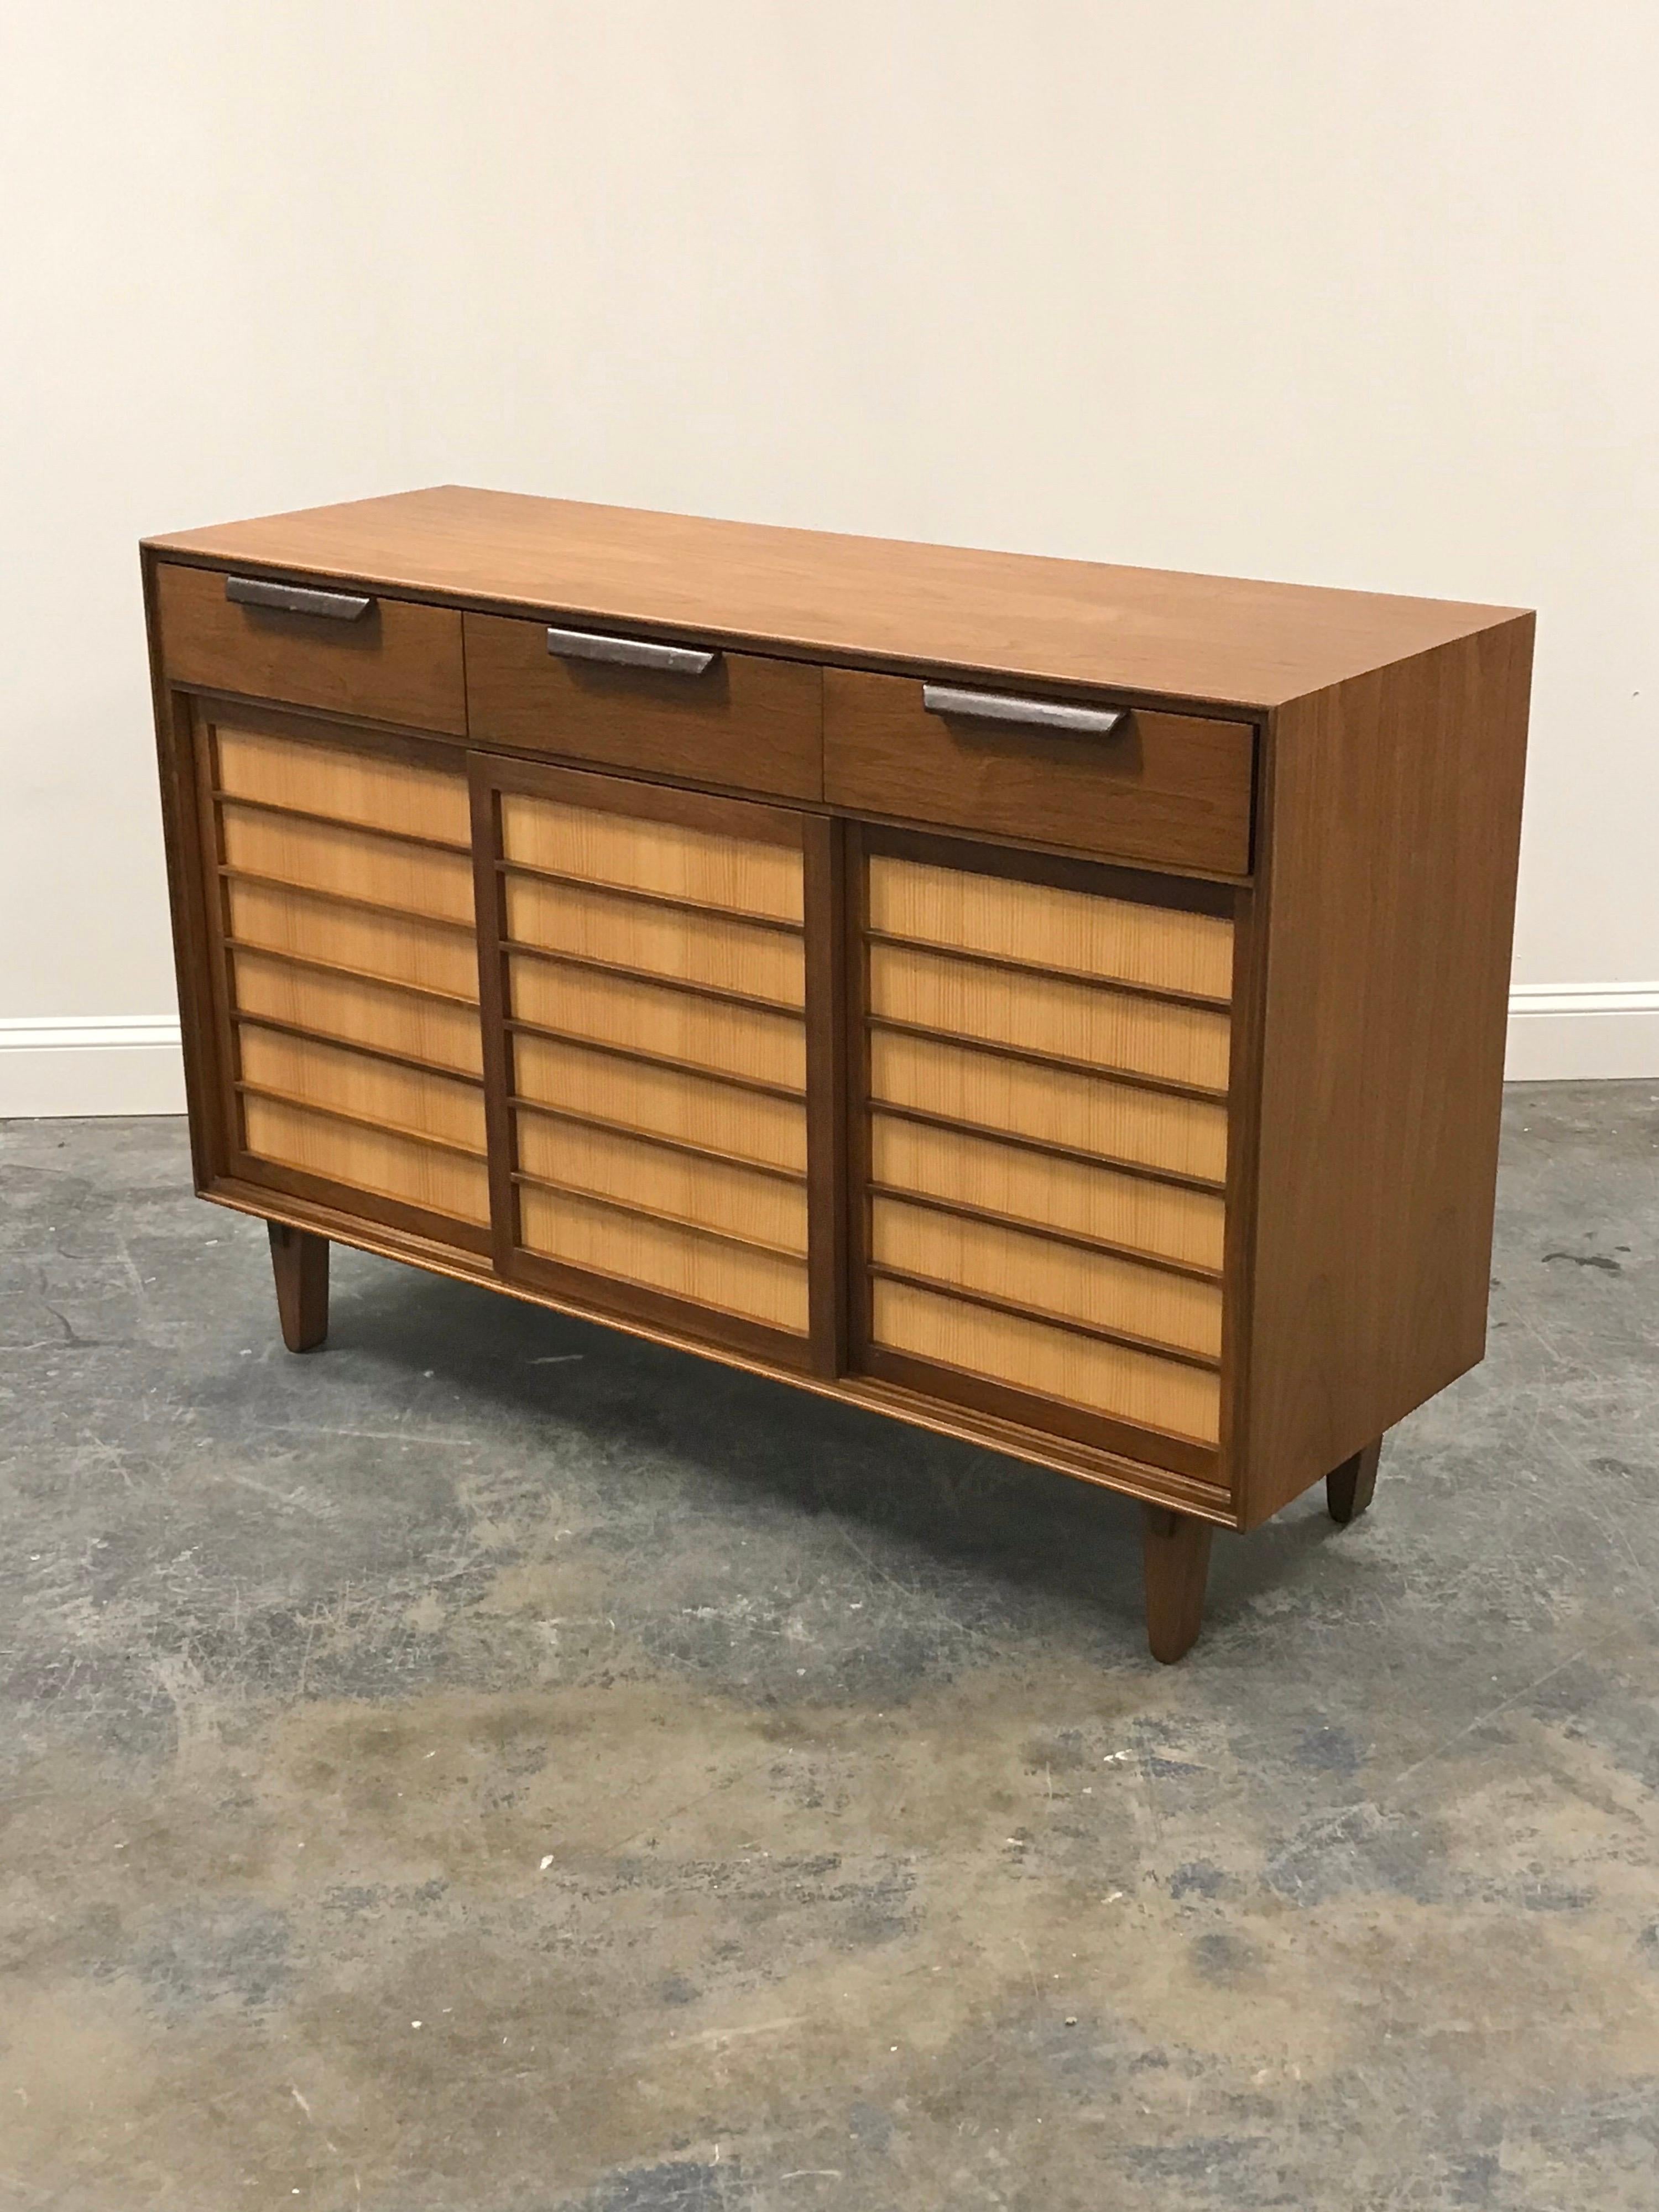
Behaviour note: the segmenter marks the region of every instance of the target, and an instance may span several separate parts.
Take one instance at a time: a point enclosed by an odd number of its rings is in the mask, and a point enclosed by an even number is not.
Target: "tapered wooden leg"
[[[268,1225],[282,1334],[288,1350],[297,1353],[313,1350],[324,1343],[328,1328],[329,1243],[327,1237],[272,1220]]]
[[[1344,1526],[1362,1514],[1370,1504],[1374,1492],[1382,1439],[1379,1437],[1332,1471],[1326,1479],[1328,1505],[1331,1518]]]
[[[1212,1532],[1209,1522],[1163,1508],[1146,1508],[1144,1541],[1146,1605],[1148,1640],[1152,1656],[1163,1663],[1173,1663],[1182,1658],[1196,1638],[1201,1622]]]

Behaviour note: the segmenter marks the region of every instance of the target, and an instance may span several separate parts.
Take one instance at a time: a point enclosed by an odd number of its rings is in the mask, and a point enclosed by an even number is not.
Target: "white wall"
[[[1360,9],[1316,0],[289,0],[258,8],[212,0],[88,1],[0,10],[0,1111],[159,1104],[174,1081],[167,1046],[119,1040],[173,1006],[134,549],[139,533],[441,480],[1050,552],[1525,604],[1541,609],[1516,975],[1534,993],[1516,1033],[1540,1071],[1659,1073],[1659,14],[1644,0],[1382,0]],[[1563,1017],[1547,988],[1620,986],[1601,1013]]]

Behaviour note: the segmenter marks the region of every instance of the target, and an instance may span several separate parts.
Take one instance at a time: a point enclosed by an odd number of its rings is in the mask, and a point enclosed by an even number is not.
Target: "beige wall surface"
[[[1516,975],[1531,987],[1596,985],[1659,1042],[1659,12],[1635,0],[1399,0],[1359,9],[1316,0],[285,0],[276,7],[85,0],[0,10],[0,1024],[167,1015],[173,1003],[134,544],[143,533],[444,479],[798,524],[1539,606],[1541,621]]]

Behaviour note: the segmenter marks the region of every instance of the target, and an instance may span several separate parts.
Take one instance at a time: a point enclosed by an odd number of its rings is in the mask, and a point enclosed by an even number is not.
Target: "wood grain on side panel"
[[[1510,959],[1534,622],[1528,615],[1280,711],[1273,731],[1267,895],[1272,937],[1264,1018],[1244,1512],[1252,1525],[1311,1485],[1480,1359],[1484,1351]]]

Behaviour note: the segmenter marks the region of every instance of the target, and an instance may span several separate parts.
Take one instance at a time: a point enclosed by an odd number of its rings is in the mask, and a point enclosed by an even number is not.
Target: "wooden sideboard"
[[[1339,1521],[1368,1503],[1384,1430],[1482,1357],[1534,618],[1516,611],[856,539],[443,487],[150,540],[143,550],[197,1188],[269,1222],[283,1337],[298,1352],[324,1339],[331,1238],[664,1340],[1127,1492],[1145,1503],[1148,1635],[1159,1659],[1179,1658],[1198,1632],[1212,1529],[1250,1529],[1321,1478]]]

